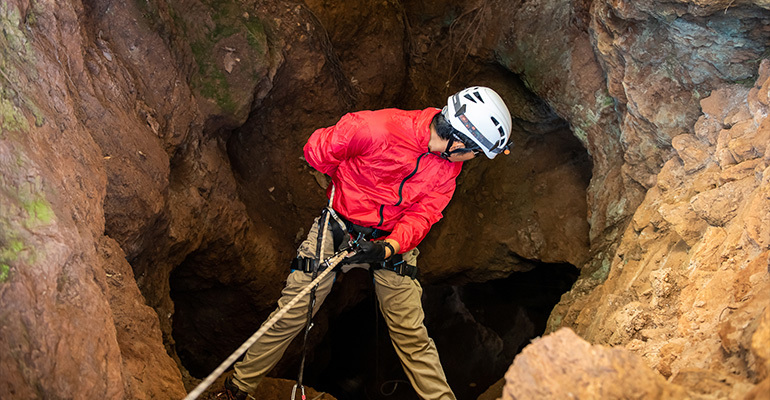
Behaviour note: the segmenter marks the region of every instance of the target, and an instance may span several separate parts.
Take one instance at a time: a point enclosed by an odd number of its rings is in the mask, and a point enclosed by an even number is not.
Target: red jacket
[[[400,243],[402,253],[416,247],[427,234],[431,226],[442,218],[442,212],[450,200],[455,190],[455,180],[462,168],[462,162],[451,162],[427,151],[430,135],[429,126],[433,116],[440,111],[434,107],[423,110],[409,111],[389,109],[351,113],[344,115],[336,125],[316,130],[311,136],[304,148],[305,159],[317,170],[331,176],[336,191],[333,202],[333,208],[353,223],[392,232],[388,237]]]

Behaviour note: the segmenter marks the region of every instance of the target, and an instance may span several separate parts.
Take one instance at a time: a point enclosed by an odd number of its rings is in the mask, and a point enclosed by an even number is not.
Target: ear
[[[461,148],[465,148],[464,144],[458,140],[455,140],[453,144],[450,148],[450,152],[451,151]]]

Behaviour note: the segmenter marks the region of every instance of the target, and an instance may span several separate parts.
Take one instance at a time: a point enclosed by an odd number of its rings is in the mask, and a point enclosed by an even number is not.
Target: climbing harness
[[[381,263],[377,264],[373,264],[374,269],[386,269],[394,272],[399,275],[403,276],[407,276],[413,279],[417,278],[419,271],[417,266],[410,265],[405,262],[400,254],[396,254],[398,255],[393,256]]]
[[[353,223],[341,216],[337,215],[336,218],[338,225],[332,225],[333,234],[336,240],[347,232],[351,237],[356,238],[349,242],[351,245],[356,246],[363,240],[373,240],[388,236],[391,232],[375,228],[361,226]],[[396,254],[392,246],[386,243],[386,246],[391,247],[391,256],[383,262],[377,263],[369,263],[373,270],[380,269],[386,269],[394,272],[402,276],[408,276],[413,279],[417,278],[419,271],[417,266],[410,265],[405,262],[401,254]],[[311,270],[306,270],[306,272],[311,272]]]

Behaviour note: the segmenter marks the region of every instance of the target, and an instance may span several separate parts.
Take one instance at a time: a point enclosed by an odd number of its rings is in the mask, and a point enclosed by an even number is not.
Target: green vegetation
[[[18,239],[3,237],[10,234],[4,229],[4,235],[0,237],[0,284],[5,282],[10,278],[11,264],[19,260],[26,249],[24,243]],[[3,244],[6,240],[8,244]]]
[[[0,248],[0,259],[3,262],[13,262],[17,260],[20,252],[24,249],[24,243],[17,239],[13,239],[9,241],[8,245]]]
[[[5,132],[10,131],[28,132],[29,128],[29,124],[22,111],[15,105],[6,88],[0,89],[0,114],[2,133],[0,133],[0,138],[4,138]]]
[[[56,216],[50,203],[45,197],[43,181],[39,176],[31,180],[24,177],[31,170],[22,159],[23,156],[19,155],[14,167],[6,163],[5,167],[12,168],[0,174],[0,283],[6,282],[10,278],[12,270],[24,264],[35,264],[38,260],[38,252],[24,238],[34,234],[34,229],[54,223]]]
[[[18,89],[25,86],[19,76],[23,74],[30,80],[36,79],[35,59],[33,49],[25,34],[24,26],[34,26],[36,19],[33,6],[23,19],[18,9],[4,2],[0,6],[0,127],[2,131],[0,137],[5,137],[6,132],[13,131],[25,133],[29,130],[29,123],[24,113],[25,109],[30,111],[35,118],[35,126],[42,126],[45,117],[37,106]]]
[[[247,12],[238,0],[199,0],[203,7],[187,8],[174,8],[176,4],[163,0],[133,0],[144,22],[161,36],[171,46],[183,46],[188,45],[195,62],[190,82],[191,86],[202,96],[213,101],[223,112],[234,113],[239,109],[238,99],[233,96],[227,73],[222,66],[220,57],[224,48],[222,41],[236,35],[241,35],[259,59],[243,60],[240,65],[251,69],[255,79],[260,68],[252,64],[269,62],[269,49],[266,28],[261,19]],[[242,54],[244,49],[234,49]]]
[[[21,28],[24,22],[18,8],[12,7],[5,2],[0,2],[0,23],[2,36],[2,40],[5,42],[3,47],[7,47],[10,52],[21,54],[31,54],[32,50],[31,46]]]
[[[28,214],[27,225],[32,226],[40,224],[46,225],[51,223],[55,215],[49,202],[43,198],[39,198],[29,202],[24,203],[23,206]]]
[[[236,111],[237,105],[230,92],[230,86],[224,71],[218,66],[215,52],[218,48],[220,42],[225,39],[237,34],[243,34],[249,45],[258,55],[263,56],[267,54],[267,37],[264,25],[260,20],[244,11],[237,2],[229,0],[209,0],[203,2],[210,7],[212,27],[202,21],[183,21],[172,12],[175,22],[181,23],[185,31],[191,38],[190,46],[198,68],[197,73],[193,79],[192,84],[204,97],[214,100],[222,110],[231,113]]]
[[[213,63],[213,57],[212,53],[213,45],[206,42],[198,41],[191,43],[191,48],[198,67],[198,74],[192,82],[193,86],[199,90],[200,94],[209,99],[213,99],[220,108],[225,111],[231,113],[235,111],[237,106],[229,91],[229,85],[226,77],[224,73],[217,65]]]
[[[4,179],[0,179],[0,186],[5,187],[10,198],[14,200],[15,205],[23,210],[27,217],[23,222],[25,228],[30,229],[50,224],[54,221],[55,215],[50,203],[45,196],[42,179],[39,175],[33,179],[8,185]],[[22,164],[21,168],[25,168]],[[16,189],[12,189],[15,185]]]

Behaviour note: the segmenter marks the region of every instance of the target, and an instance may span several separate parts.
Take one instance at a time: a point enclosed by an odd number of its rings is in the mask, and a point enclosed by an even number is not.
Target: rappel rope
[[[339,252],[322,262],[327,266],[317,278],[309,284],[288,303],[282,308],[244,343],[224,361],[206,378],[192,391],[183,400],[193,400],[198,398],[217,378],[223,374],[228,367],[232,364],[266,332],[279,320],[304,296],[308,294],[313,287],[317,285],[331,272],[338,263],[348,256],[349,250]]]
[[[311,288],[308,305],[307,319],[303,337],[302,354],[298,376],[297,383],[293,386],[291,394],[291,400],[295,400],[298,390],[302,400],[306,400],[305,389],[303,384],[304,368],[306,357],[306,350],[308,337],[313,325],[312,321],[314,308],[316,299],[316,293],[317,285]],[[327,234],[327,229],[329,222],[330,215],[334,215],[335,220],[340,221],[332,207],[336,186],[332,185],[328,204],[318,225],[318,232],[321,236],[321,240],[317,240],[316,245],[316,257],[320,260],[325,249]],[[318,275],[320,264],[314,270],[312,275],[313,279]]]
[[[198,398],[219,377],[261,337],[295,305],[302,297],[306,295],[312,290],[345,258],[356,250],[351,249],[346,249],[338,252],[319,263],[319,270],[321,265],[326,265],[326,268],[309,284],[288,303],[283,307],[225,360],[194,389],[183,400],[193,400]],[[336,187],[332,186],[324,224],[321,230],[321,249],[324,249],[326,237],[326,228],[331,214],[336,220],[339,221],[338,217],[331,206]],[[296,384],[291,395],[293,400],[297,386]],[[302,397],[304,400],[304,389],[302,386]],[[301,388],[301,381],[298,383]]]

